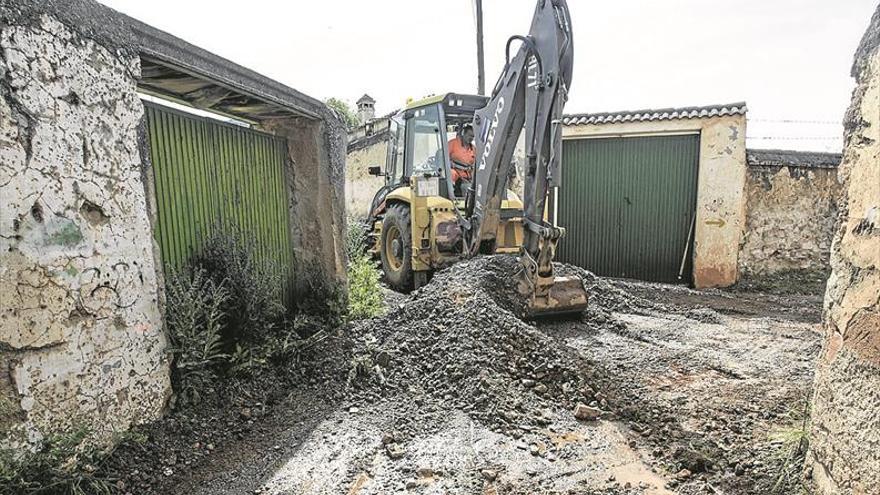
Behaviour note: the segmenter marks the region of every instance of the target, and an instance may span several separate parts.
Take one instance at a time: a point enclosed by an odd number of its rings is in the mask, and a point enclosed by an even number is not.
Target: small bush
[[[278,271],[270,264],[259,262],[254,244],[240,233],[219,233],[208,239],[203,249],[191,259],[186,268],[170,275],[167,284],[167,301],[166,320],[172,344],[171,351],[174,357],[173,386],[182,405],[199,403],[205,393],[212,393],[226,376],[249,375],[267,366],[287,363],[298,355],[301,339],[299,330],[316,331],[301,324],[303,319],[298,316],[290,321],[285,320],[286,312],[281,302],[282,282]]]
[[[361,217],[353,215],[347,215],[345,246],[347,256],[350,261],[368,254],[366,252],[368,234],[369,234],[365,219]]]
[[[374,261],[362,255],[349,262],[348,272],[349,284],[348,305],[348,315],[350,319],[356,320],[379,316],[383,310],[383,304],[380,281],[380,274]]]
[[[347,220],[346,243],[346,249],[348,257],[348,280],[349,284],[348,297],[348,308],[347,315],[350,320],[358,320],[378,316],[384,310],[380,280],[381,276],[376,264],[365,251],[365,242],[367,238],[367,227],[362,219],[350,216]]]
[[[226,351],[231,353],[237,344],[257,344],[273,334],[278,327],[285,310],[282,304],[282,281],[278,271],[271,264],[259,261],[254,242],[240,232],[225,232],[214,235],[208,239],[200,253],[191,260],[192,269],[203,270],[214,283],[225,288],[229,296],[226,308],[227,320],[222,333]]]
[[[228,356],[223,351],[222,333],[226,319],[225,309],[229,300],[229,294],[226,288],[207,277],[203,269],[189,269],[172,274],[167,282],[167,298],[169,302],[166,313],[167,328],[171,339],[171,352],[174,357],[174,384],[182,403],[198,403],[201,398],[201,391],[211,388],[217,377],[216,373],[218,366],[226,362]]]
[[[92,495],[112,493],[111,480],[97,476],[99,462],[108,454],[95,449],[82,448],[83,441],[88,435],[88,430],[80,428],[65,434],[55,435],[44,440],[34,451],[16,452],[9,450],[0,450],[0,495]]]

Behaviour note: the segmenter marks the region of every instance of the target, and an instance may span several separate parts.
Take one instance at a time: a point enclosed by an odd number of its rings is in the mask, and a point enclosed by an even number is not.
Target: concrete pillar
[[[345,147],[346,133],[344,125],[327,110],[322,119],[299,118],[274,120],[264,123],[264,129],[287,139],[289,160],[288,189],[291,225],[295,262],[294,291],[298,307],[316,306],[332,310],[344,295],[347,282],[345,244]]]
[[[806,466],[818,494],[876,494],[880,483],[880,48],[880,8],[879,6],[856,54],[853,72],[857,85],[851,105],[845,117],[845,149],[839,173],[846,193],[840,204],[841,214],[831,253],[832,270],[825,298],[825,342],[816,375],[812,410],[811,447]]]

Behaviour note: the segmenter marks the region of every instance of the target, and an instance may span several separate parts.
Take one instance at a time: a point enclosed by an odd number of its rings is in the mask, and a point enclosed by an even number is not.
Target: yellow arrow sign
[[[727,224],[726,223],[724,219],[718,218],[719,219],[708,220],[704,222],[707,225],[714,225],[719,227],[723,227]]]

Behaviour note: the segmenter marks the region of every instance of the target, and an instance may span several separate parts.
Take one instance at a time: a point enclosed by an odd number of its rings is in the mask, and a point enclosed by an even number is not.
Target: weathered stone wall
[[[387,149],[387,138],[375,140],[376,141],[366,146],[354,149],[347,154],[346,167],[346,182],[345,186],[346,204],[346,209],[349,214],[358,217],[363,217],[367,216],[371,202],[375,194],[385,183],[385,178],[368,175],[368,166],[381,166],[384,171]]]
[[[825,298],[825,342],[816,375],[812,407],[811,448],[806,465],[819,494],[876,494],[880,485],[880,48],[880,7],[878,7],[857,53],[853,71],[857,84],[851,105],[845,117],[845,149],[839,173],[846,193],[841,202],[841,217],[831,250],[832,271]]]
[[[169,369],[159,304],[160,295],[142,172],[142,156],[139,146],[143,109],[135,88],[140,69],[136,53],[106,46],[82,36],[49,15],[10,18],[14,12],[6,9],[0,27],[0,294],[2,305],[0,316],[0,436],[13,443],[38,441],[42,436],[72,427],[87,427],[97,439],[159,416],[170,394]]]
[[[739,257],[740,277],[751,278],[770,276],[776,273],[789,271],[825,273],[830,269],[829,260],[830,248],[837,217],[837,204],[840,188],[837,178],[837,169],[832,167],[766,166],[750,165],[748,169],[746,188],[746,223],[743,243]]]

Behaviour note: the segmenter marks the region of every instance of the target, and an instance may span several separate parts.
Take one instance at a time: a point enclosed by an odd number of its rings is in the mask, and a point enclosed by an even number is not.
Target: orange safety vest
[[[471,166],[475,163],[475,151],[473,145],[463,145],[458,137],[449,141],[448,145],[450,157],[452,161]],[[465,169],[457,168],[453,163],[452,170],[452,178],[454,183],[461,179],[470,180],[471,173],[469,169]]]

